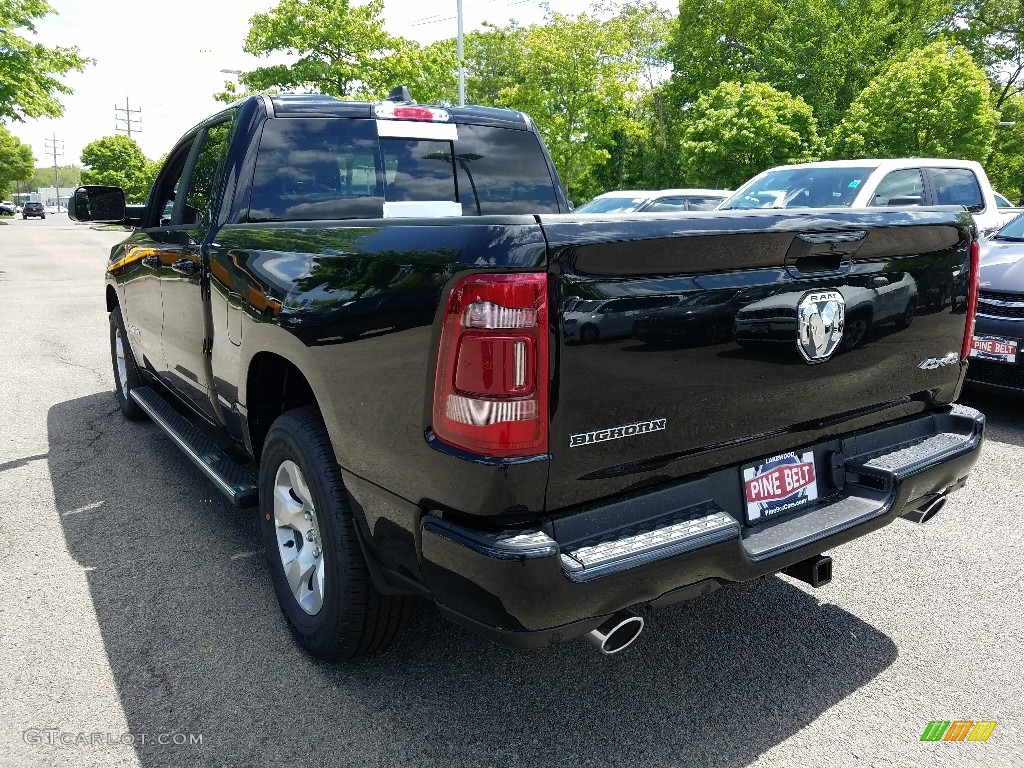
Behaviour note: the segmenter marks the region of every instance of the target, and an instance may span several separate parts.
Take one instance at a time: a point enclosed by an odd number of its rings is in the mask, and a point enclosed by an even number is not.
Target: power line
[[[141,114],[141,108],[131,110],[128,98],[126,95],[126,106],[122,108],[115,104],[115,132],[120,132],[127,133],[128,138],[131,138],[132,132],[141,132],[141,127],[133,127],[133,123],[137,123],[141,126],[141,117],[137,118],[131,116],[136,113]],[[125,117],[121,117],[120,113],[124,113]],[[125,123],[124,127],[120,124]]]
[[[395,26],[389,26],[389,30],[395,31],[439,23],[458,19],[456,15],[450,15],[439,14],[431,16],[423,17]],[[535,0],[518,0],[518,2],[502,2],[502,0],[488,0],[480,5],[487,6],[495,6],[506,9],[525,4],[535,2]]]

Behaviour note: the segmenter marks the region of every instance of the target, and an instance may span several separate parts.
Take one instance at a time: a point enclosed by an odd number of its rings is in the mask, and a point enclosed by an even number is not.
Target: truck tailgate
[[[852,432],[954,401],[964,372],[959,356],[965,328],[966,278],[973,224],[968,214],[947,210],[905,209],[856,212],[724,212],[627,218],[540,216],[551,254],[555,308],[554,382],[550,434],[551,463],[546,506],[554,510],[733,464],[739,467],[832,435]]]

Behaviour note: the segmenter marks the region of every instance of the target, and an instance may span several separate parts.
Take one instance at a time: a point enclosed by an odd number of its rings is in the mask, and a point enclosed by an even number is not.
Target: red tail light
[[[508,274],[473,274],[458,281],[448,296],[442,323],[433,398],[432,429],[439,440],[469,452],[494,457],[517,457],[545,453],[548,449],[548,338],[547,273],[512,273]]]
[[[961,353],[961,361],[967,360],[971,349],[980,287],[980,245],[978,241],[974,241],[971,246],[969,271],[967,285],[967,298],[966,323]]]

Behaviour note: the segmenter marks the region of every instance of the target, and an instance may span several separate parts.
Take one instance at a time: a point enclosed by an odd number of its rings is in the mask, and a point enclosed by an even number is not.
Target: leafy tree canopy
[[[9,200],[11,187],[13,182],[29,179],[32,175],[35,161],[30,146],[23,143],[0,125],[0,198]]]
[[[700,97],[692,109],[693,117],[683,135],[681,147],[690,181],[703,186],[733,188],[764,169],[778,165],[816,160],[823,148],[811,108],[801,97],[777,90],[767,84],[726,82]]]
[[[1024,6],[1017,0],[966,0],[957,7],[950,20],[949,25],[955,40],[967,48],[977,62],[986,68],[992,81],[996,98],[995,107],[1000,108],[1007,99],[1024,93]]]
[[[677,27],[668,48],[674,67],[672,86],[677,103],[686,105],[724,81],[750,82],[759,81],[802,97],[813,109],[820,126],[831,128],[856,96],[889,58],[923,44],[938,27],[946,8],[943,0],[791,0],[785,3],[768,0],[681,0]]]
[[[83,148],[81,161],[87,168],[81,172],[82,183],[119,186],[123,189],[128,202],[145,202],[160,165],[147,159],[138,145],[133,139],[121,134],[101,138],[90,143]]]
[[[991,182],[994,188],[1015,203],[1024,198],[1024,96],[1012,96],[1005,99],[999,118],[1008,123],[1014,123],[997,129],[992,153],[985,164]]]
[[[24,186],[32,190],[40,188],[54,186],[54,166],[36,166],[34,173]],[[79,186],[81,182],[82,169],[77,166],[58,166],[57,171],[58,186],[62,188],[71,188]]]
[[[22,121],[26,118],[57,117],[63,113],[63,108],[58,99],[58,94],[70,94],[72,90],[57,78],[71,71],[82,71],[91,60],[82,57],[76,47],[60,47],[48,48],[32,41],[23,34],[35,35],[35,22],[54,12],[51,6],[44,0],[0,0],[0,123],[9,120]]]
[[[527,113],[536,121],[569,194],[578,186],[586,188],[592,168],[609,157],[606,146],[625,116],[625,97],[633,87],[631,73],[625,62],[626,40],[605,23],[584,14],[572,17],[554,13],[546,24],[533,26],[525,30],[522,39],[522,52],[514,81],[501,91],[501,97],[508,105]]]
[[[998,116],[992,105],[989,85],[985,72],[963,47],[938,41],[890,62],[858,96],[832,134],[832,155],[839,157],[953,157],[986,161],[993,144]]]
[[[437,43],[422,49],[417,42],[387,34],[381,16],[383,1],[375,0],[359,5],[346,0],[283,0],[268,12],[252,15],[243,50],[259,57],[282,52],[297,58],[294,63],[265,66],[239,75],[241,90],[229,82],[216,98],[228,102],[252,92],[313,92],[352,98],[383,98],[395,85],[407,85],[418,101],[438,101],[454,93],[454,72],[457,67],[453,47]]]

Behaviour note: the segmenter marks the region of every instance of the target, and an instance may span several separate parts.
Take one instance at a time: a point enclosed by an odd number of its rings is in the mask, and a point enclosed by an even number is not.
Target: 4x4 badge
[[[802,297],[797,306],[798,318],[797,346],[801,354],[808,363],[816,363],[825,361],[833,354],[841,342],[843,337],[845,319],[845,301],[841,293],[834,290],[809,292]]]

